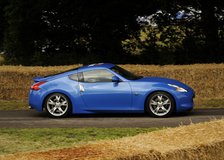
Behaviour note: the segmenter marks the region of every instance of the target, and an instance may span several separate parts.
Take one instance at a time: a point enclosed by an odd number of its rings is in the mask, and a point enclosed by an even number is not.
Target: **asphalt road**
[[[213,119],[217,119],[224,118],[224,108],[222,109],[197,109],[187,114],[183,114],[175,115],[171,117],[167,118],[156,118],[150,117],[146,114],[112,114],[90,115],[74,115],[68,118],[58,119],[51,118],[47,117],[46,113],[39,113],[33,110],[15,111],[0,111],[0,128],[59,128],[63,128],[70,127],[74,128],[91,127],[97,127],[101,128],[106,127],[112,128],[110,127],[173,127],[181,125],[187,125],[191,123],[197,123],[207,121],[209,121]]]

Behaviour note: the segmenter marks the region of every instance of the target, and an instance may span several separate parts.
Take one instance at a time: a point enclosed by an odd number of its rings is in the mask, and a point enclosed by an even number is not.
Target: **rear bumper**
[[[43,108],[42,105],[42,100],[40,95],[41,95],[40,91],[38,91],[30,90],[29,95],[29,108],[32,109],[36,109],[36,110],[41,112]]]

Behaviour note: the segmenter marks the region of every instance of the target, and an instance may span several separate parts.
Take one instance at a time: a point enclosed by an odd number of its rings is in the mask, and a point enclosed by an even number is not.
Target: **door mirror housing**
[[[117,76],[113,76],[112,78],[112,82],[116,82],[116,83],[120,82],[120,80]]]

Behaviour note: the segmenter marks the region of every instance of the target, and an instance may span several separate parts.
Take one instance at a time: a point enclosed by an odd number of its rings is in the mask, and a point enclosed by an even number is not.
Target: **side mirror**
[[[120,80],[117,76],[113,76],[112,78],[112,82],[116,82],[116,83],[120,82]]]

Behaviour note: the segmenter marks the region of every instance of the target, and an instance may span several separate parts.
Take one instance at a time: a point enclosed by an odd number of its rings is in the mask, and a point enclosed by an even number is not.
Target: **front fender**
[[[170,94],[174,99],[175,103],[178,103],[176,102],[177,94],[176,96],[176,91],[171,89],[170,88],[168,85],[160,83],[142,83],[140,86],[139,83],[131,83],[133,95],[133,109],[135,110],[144,111],[145,107],[145,104],[149,95],[155,92],[160,91],[166,92]]]

